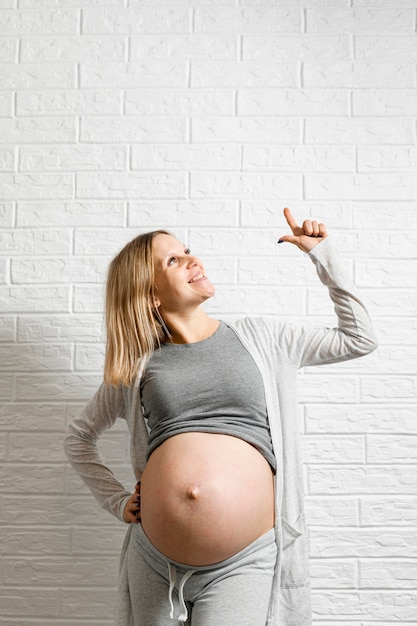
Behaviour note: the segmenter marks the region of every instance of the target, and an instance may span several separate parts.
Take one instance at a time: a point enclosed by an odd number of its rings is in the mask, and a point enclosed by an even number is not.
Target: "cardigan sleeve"
[[[115,477],[113,473],[103,460],[97,445],[98,439],[102,433],[113,425],[118,417],[123,417],[125,408],[123,389],[107,386],[102,384],[77,418],[70,423],[64,442],[64,450],[71,465],[91,491],[101,506],[122,521],[125,504],[131,495]]]
[[[297,327],[290,324],[282,324],[279,329],[279,344],[293,364],[298,367],[335,363],[364,356],[376,349],[377,345],[377,339],[368,313],[331,243],[330,238],[326,238],[308,254],[315,266],[321,282],[328,288],[329,296],[333,303],[338,322],[336,327],[319,327],[303,326]]]

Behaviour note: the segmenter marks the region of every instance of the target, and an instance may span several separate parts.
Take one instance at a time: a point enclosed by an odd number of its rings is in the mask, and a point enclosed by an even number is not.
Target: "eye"
[[[177,258],[173,256],[169,258],[167,262],[168,266],[169,266],[176,262]]]
[[[191,252],[190,248],[185,248],[184,252],[186,256],[187,255],[190,255],[191,253]]]

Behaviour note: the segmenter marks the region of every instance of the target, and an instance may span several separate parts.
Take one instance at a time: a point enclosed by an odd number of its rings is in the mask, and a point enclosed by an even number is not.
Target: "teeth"
[[[203,273],[201,273],[192,278],[189,282],[191,283],[196,281],[204,277]]]

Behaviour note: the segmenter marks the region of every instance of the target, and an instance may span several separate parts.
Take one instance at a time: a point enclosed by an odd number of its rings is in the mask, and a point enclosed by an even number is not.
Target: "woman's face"
[[[159,234],[154,237],[152,244],[154,265],[154,277],[156,305],[161,307],[161,311],[170,312],[184,312],[201,304],[215,294],[215,288],[206,276],[203,264],[197,257],[192,256],[187,248],[173,236],[164,234]]]

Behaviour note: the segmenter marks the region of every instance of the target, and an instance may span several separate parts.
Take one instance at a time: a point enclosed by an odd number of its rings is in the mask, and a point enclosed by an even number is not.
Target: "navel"
[[[200,491],[198,487],[196,486],[190,486],[187,490],[187,498],[190,500],[196,500],[198,499],[200,495]]]

